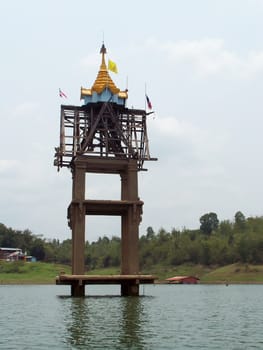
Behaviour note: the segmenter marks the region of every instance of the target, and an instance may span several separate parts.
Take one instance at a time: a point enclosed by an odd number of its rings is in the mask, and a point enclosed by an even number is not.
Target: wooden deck
[[[98,284],[120,284],[124,283],[141,284],[153,284],[157,278],[152,275],[77,275],[61,274],[56,277],[56,285],[71,285],[77,282],[79,285]]]
[[[71,208],[75,205],[83,205],[86,215],[92,215],[119,216],[123,215],[127,212],[129,208],[134,208],[135,211],[137,206],[142,212],[143,201],[139,200],[134,201],[128,200],[84,200],[80,203],[79,201],[73,200],[68,208],[68,219],[70,216],[70,212]]]

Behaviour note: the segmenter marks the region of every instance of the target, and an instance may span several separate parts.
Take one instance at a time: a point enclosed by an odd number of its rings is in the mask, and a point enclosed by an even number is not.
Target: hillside
[[[163,282],[166,278],[178,275],[192,275],[200,278],[200,283],[263,283],[263,265],[237,264],[232,264],[223,267],[215,268],[198,265],[181,265],[176,267],[164,267],[156,266],[150,271],[142,271],[142,273],[148,273],[158,276],[158,282]],[[35,263],[13,262],[0,262],[0,284],[54,284],[56,276],[63,271],[70,274],[70,267],[65,265],[58,264],[37,262]],[[119,269],[107,268],[109,269],[97,269],[86,272],[89,274],[120,274]]]

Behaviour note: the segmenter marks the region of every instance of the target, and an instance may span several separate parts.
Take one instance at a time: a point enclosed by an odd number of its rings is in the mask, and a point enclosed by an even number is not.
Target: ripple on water
[[[263,286],[226,286],[187,285],[160,285],[144,287],[146,296],[123,298],[119,296],[119,289],[114,286],[93,286],[88,288],[88,292],[91,296],[83,298],[58,297],[59,294],[68,295],[69,291],[68,287],[60,286],[0,286],[1,309],[0,326],[0,349],[7,349],[78,349],[203,349],[263,349],[263,339],[261,330]],[[102,296],[103,292],[109,296]]]

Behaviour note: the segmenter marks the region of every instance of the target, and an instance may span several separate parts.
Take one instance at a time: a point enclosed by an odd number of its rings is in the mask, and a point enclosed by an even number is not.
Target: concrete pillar
[[[77,283],[75,283],[71,284],[71,296],[74,297],[84,297],[85,295],[85,285],[79,285],[78,281]]]
[[[139,296],[139,283],[136,281],[131,281],[127,282],[122,282],[121,285],[121,295],[124,296]]]
[[[84,257],[85,247],[85,208],[83,202],[85,199],[85,169],[75,165],[73,172],[73,176],[72,199],[73,203],[71,205],[72,227],[72,274],[81,275],[85,273],[85,261]],[[85,285],[72,285],[71,292],[71,296],[85,296]]]
[[[140,207],[136,205],[136,201],[138,201],[138,189],[137,168],[137,164],[136,160],[131,160],[128,165],[125,172],[121,172],[121,199],[126,200],[135,201],[134,205],[130,207],[122,217],[121,223],[122,227],[121,248],[121,273],[124,274],[130,274],[130,275],[139,273],[139,258],[138,249],[139,231],[139,227]],[[122,285],[122,289],[123,295],[132,295],[128,293],[131,293],[137,296],[137,290],[134,294],[131,290],[139,289],[139,285],[135,287],[130,286],[126,285]]]

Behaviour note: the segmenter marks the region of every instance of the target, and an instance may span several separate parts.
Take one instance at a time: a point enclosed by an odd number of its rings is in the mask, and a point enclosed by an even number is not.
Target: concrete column
[[[85,286],[83,285],[79,285],[78,281],[71,284],[71,296],[74,297],[84,297],[85,295]]]
[[[121,200],[127,200],[134,201],[135,204],[128,209],[126,213],[122,215],[121,226],[122,224],[121,251],[121,274],[139,274],[139,255],[138,251],[139,229],[139,221],[140,213],[138,212],[139,208],[136,204],[138,200],[138,191],[137,168],[137,164],[136,160],[134,161],[130,161],[125,172],[121,173],[122,186],[121,189]],[[123,285],[122,290],[127,290],[128,287]]]
[[[127,166],[125,171],[121,173],[121,178],[122,182],[121,187],[121,199],[124,200],[132,200],[137,201],[138,199],[138,178],[137,161],[135,160],[130,160]]]
[[[124,296],[139,296],[139,283],[136,281],[132,281],[128,282],[122,282],[121,287],[121,295]]]
[[[85,247],[85,207],[83,206],[83,202],[85,198],[85,169],[75,166],[73,172],[72,203],[71,213],[72,217],[72,274],[81,275],[85,273],[85,261],[84,257]],[[85,296],[85,285],[72,285],[71,292],[71,296]]]

